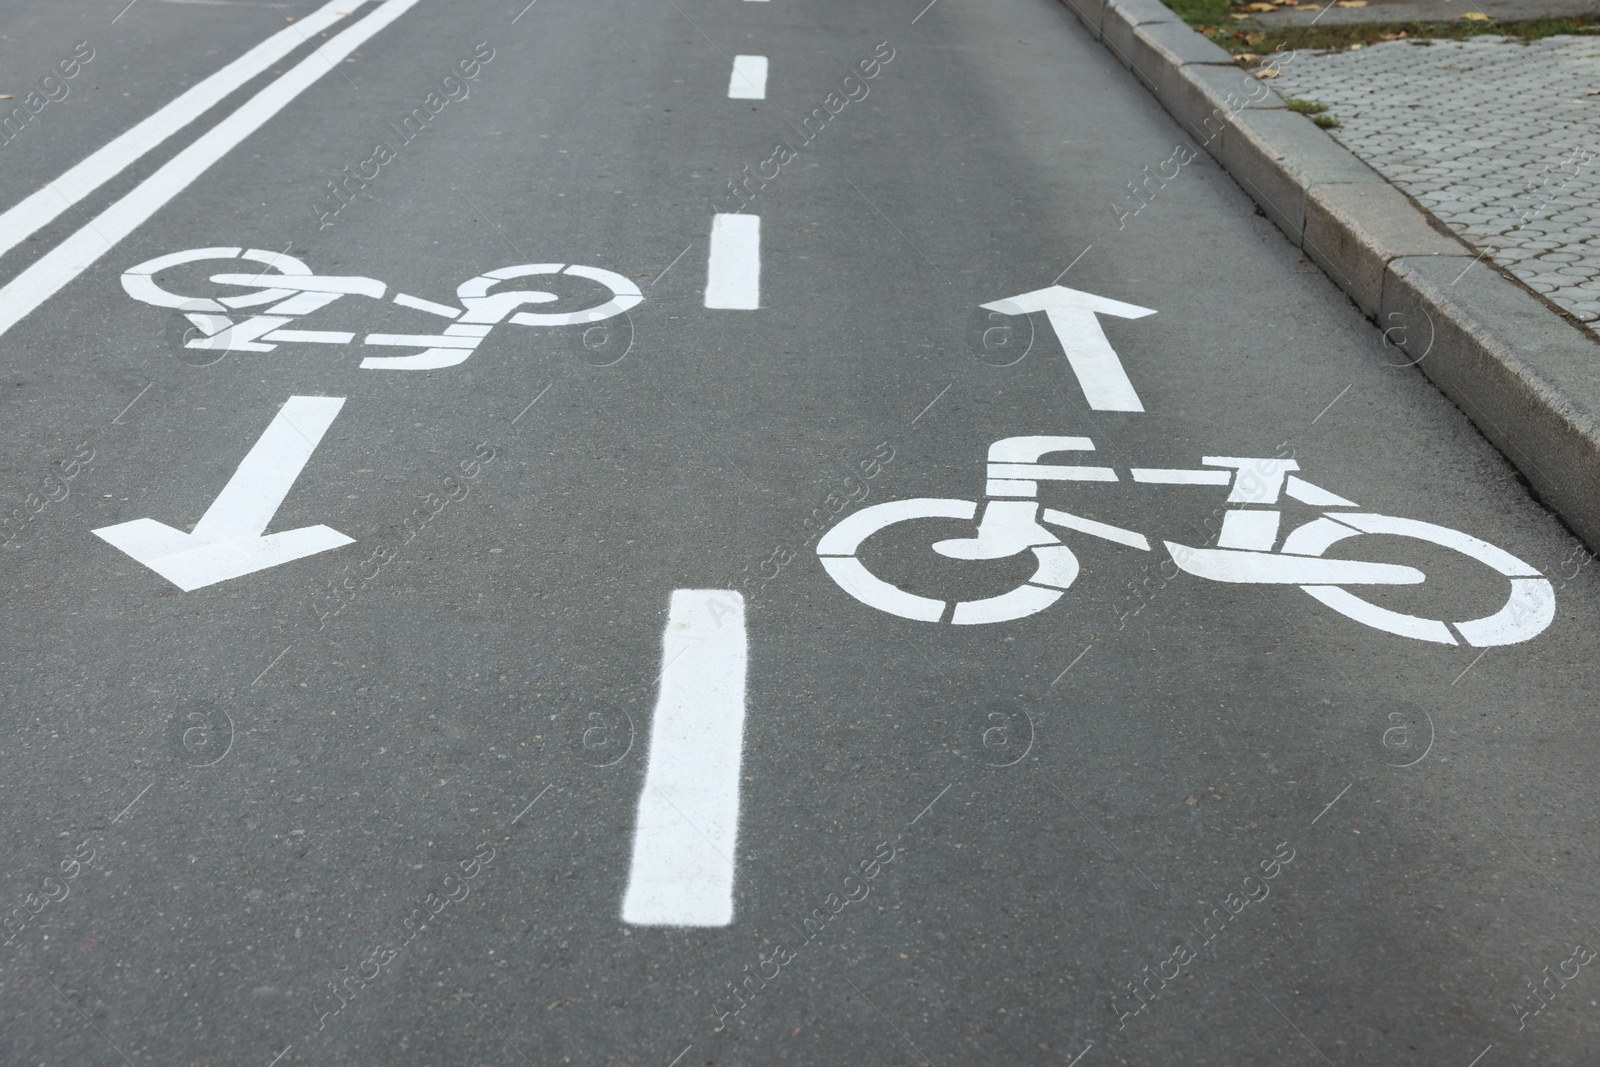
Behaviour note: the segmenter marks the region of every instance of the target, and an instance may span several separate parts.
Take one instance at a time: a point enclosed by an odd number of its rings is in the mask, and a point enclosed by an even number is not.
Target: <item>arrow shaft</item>
[[[1047,316],[1091,408],[1097,410],[1141,412],[1145,410],[1117,354],[1106,337],[1094,310],[1078,307],[1051,306],[1046,308]]]
[[[261,536],[345,402],[343,397],[291,396],[191,533],[195,544]]]

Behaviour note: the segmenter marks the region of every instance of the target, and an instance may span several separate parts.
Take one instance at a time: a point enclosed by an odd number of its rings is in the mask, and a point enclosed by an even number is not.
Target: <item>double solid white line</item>
[[[58,292],[244,140],[367,41],[417,4],[420,0],[384,0],[373,12],[320,47],[171,159],[147,179],[0,289],[0,336]],[[218,99],[255,76],[303,42],[344,16],[360,0],[334,0],[206,79],[0,217],[0,255],[69,208],[157,144],[199,117]]]
[[[306,41],[347,15],[361,0],[333,0],[321,9],[275,34],[197,84],[10,209],[0,215],[0,256],[5,254],[143,156]]]

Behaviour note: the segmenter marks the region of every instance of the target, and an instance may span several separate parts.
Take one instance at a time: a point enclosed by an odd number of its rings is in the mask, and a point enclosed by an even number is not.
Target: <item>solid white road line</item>
[[[672,594],[663,645],[663,667],[653,721],[645,781],[639,803],[629,882],[624,899],[622,918],[631,925],[725,926],[732,922],[734,865],[739,807],[740,769],[748,655],[743,598],[738,592],[717,590],[676,590]]]
[[[767,56],[749,55],[737,55],[734,59],[729,85],[728,96],[732,99],[745,99],[764,100],[766,96],[766,88],[768,72],[768,60]]]
[[[134,189],[0,289],[0,336],[46,301],[141,225],[220,159],[340,63],[355,50],[415,5],[420,0],[386,0],[372,13],[319,48],[175,156]]]
[[[708,308],[749,310],[759,308],[760,242],[760,217],[755,215],[738,213],[726,213],[713,216],[704,306]]]
[[[361,0],[333,0],[321,9],[266,39],[234,61],[198,83],[46,185],[0,215],[0,256],[7,252],[73,206],[138,159],[213,107],[216,103],[349,13]]]

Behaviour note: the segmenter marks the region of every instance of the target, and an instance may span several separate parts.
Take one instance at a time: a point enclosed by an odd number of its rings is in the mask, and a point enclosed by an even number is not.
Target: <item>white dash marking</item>
[[[1475,1067],[1494,1046],[1494,1044],[1492,1043],[1482,1051],[1467,1067]]]
[[[289,1050],[293,1048],[293,1044],[291,1043],[280,1052],[268,1066],[269,1067],[274,1067]]]
[[[736,55],[734,59],[729,84],[728,95],[729,99],[743,99],[764,100],[766,96],[766,88],[768,73],[768,57],[758,55]]]
[[[675,1067],[678,1063],[689,1050],[692,1049],[692,1042],[676,1057],[668,1067]]]
[[[672,593],[662,652],[663,668],[653,720],[645,781],[639,803],[629,881],[623,903],[622,920],[633,925],[721,927],[731,924],[748,651],[743,598],[737,591],[677,590]]]
[[[760,217],[755,215],[739,213],[719,213],[714,216],[710,239],[710,249],[704,307],[716,309],[754,310],[759,308],[760,284]]]

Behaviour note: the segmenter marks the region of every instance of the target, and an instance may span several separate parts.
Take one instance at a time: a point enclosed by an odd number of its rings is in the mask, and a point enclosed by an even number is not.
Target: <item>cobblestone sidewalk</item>
[[[1459,42],[1439,41],[1426,45],[1397,41],[1331,55],[1299,54],[1273,86],[1286,96],[1326,104],[1341,126],[1329,131],[1357,155],[1414,198],[1480,252],[1600,333],[1600,142],[1600,37],[1552,37],[1523,45],[1487,35]]]

